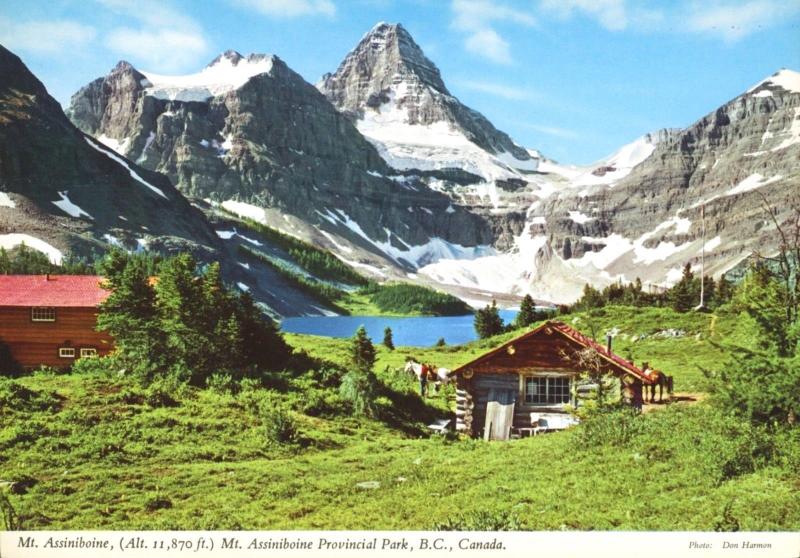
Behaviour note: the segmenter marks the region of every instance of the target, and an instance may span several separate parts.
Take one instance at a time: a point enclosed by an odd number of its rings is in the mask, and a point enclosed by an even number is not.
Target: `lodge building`
[[[608,346],[603,346],[562,322],[549,321],[452,371],[456,376],[456,429],[474,436],[482,435],[486,439],[507,439],[515,432],[537,430],[537,417],[547,417],[551,424],[545,429],[558,429],[567,426],[572,420],[565,410],[565,405],[578,406],[581,387],[578,379],[585,370],[574,356],[588,348],[596,354],[600,371],[611,374],[619,380],[620,398],[630,405],[641,407],[643,386],[652,384],[651,378],[635,365],[614,354]]]
[[[0,342],[10,350],[11,357],[18,366],[29,369],[44,365],[59,368],[69,367],[76,359],[108,354],[113,347],[112,338],[105,333],[96,331],[98,307],[109,295],[109,291],[102,287],[103,278],[98,276],[49,275],[0,275]]]

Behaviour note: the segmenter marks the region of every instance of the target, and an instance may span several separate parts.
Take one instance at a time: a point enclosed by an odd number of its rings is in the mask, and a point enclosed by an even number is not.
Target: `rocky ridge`
[[[421,181],[398,174],[379,155],[375,148],[316,90],[276,56],[252,55],[246,57],[228,50],[199,73],[186,76],[161,76],[137,70],[123,61],[109,75],[92,82],[73,96],[68,114],[78,127],[138,162],[142,166],[166,174],[186,196],[209,199],[239,213],[264,221],[269,211],[284,215],[293,225],[310,224],[319,231],[353,244],[360,250],[388,260],[396,267],[412,269],[446,255],[468,255],[480,253],[493,240],[489,225],[442,194],[426,187]],[[323,234],[311,232],[321,242],[330,242]]]

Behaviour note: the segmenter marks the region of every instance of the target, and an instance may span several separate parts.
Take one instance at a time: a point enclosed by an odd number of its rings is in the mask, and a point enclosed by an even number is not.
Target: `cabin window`
[[[75,348],[67,347],[63,347],[59,348],[59,357],[62,358],[75,358],[76,351]]]
[[[55,308],[51,307],[33,307],[31,310],[31,320],[35,322],[52,322],[56,321],[56,313]]]
[[[81,348],[80,351],[80,357],[84,358],[85,357],[92,357],[97,356],[97,350],[94,348]]]
[[[562,404],[570,402],[570,379],[565,377],[537,376],[535,377],[526,377],[524,393],[525,403],[530,404]]]

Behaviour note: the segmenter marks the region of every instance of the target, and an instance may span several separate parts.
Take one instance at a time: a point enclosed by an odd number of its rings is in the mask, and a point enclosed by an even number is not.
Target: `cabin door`
[[[515,390],[496,388],[490,388],[488,398],[485,424],[484,429],[484,440],[508,440],[513,422],[515,404],[517,397],[517,393]]]

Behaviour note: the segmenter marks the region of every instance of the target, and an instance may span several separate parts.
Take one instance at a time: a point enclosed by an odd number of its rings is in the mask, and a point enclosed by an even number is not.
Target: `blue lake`
[[[384,329],[389,326],[392,330],[395,345],[414,346],[433,346],[440,338],[444,338],[448,345],[460,344],[477,339],[474,327],[474,315],[438,317],[385,317],[367,316],[297,317],[285,318],[281,323],[281,329],[286,332],[345,338],[352,337],[359,326],[364,325],[370,337],[377,343],[382,342]],[[512,321],[517,314],[517,310],[500,310],[500,315],[505,323]]]

